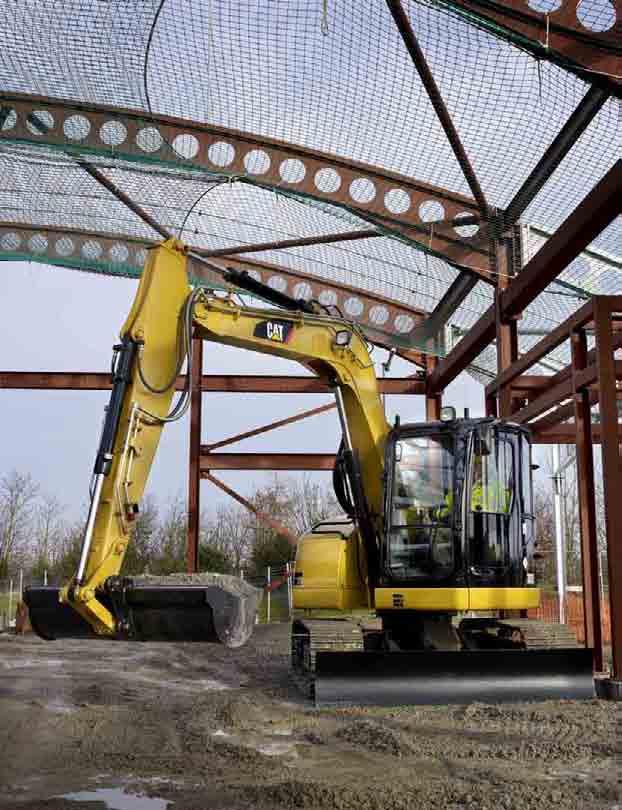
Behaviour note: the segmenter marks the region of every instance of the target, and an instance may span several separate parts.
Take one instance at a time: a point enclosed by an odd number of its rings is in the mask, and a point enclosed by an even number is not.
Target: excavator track
[[[364,651],[364,640],[362,627],[358,621],[350,619],[328,619],[324,620],[295,620],[292,625],[291,646],[292,677],[298,688],[308,697],[315,700],[315,677],[317,656],[318,652],[330,652],[335,653]]]
[[[545,649],[559,649],[582,648],[578,641],[574,632],[568,625],[531,619],[508,619],[507,623],[520,629],[524,637],[528,650]]]
[[[292,664],[293,680],[301,691],[319,706],[372,705],[387,706],[443,703],[498,702],[544,699],[579,699],[593,697],[592,653],[579,645],[571,629],[566,626],[532,620],[510,620],[511,625],[521,628],[528,650],[396,651],[365,650],[365,634],[377,630],[356,619],[330,619],[326,620],[295,620],[292,626]]]

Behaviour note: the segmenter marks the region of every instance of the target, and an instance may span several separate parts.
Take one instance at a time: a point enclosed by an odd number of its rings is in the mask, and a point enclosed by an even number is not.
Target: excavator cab
[[[443,583],[458,587],[531,587],[535,584],[531,570],[533,556],[531,450],[528,431],[520,426],[485,420],[465,419],[397,427],[389,437],[386,450],[385,522],[382,566],[387,582],[410,583],[414,586],[437,586]],[[532,606],[537,593],[524,593],[524,609]]]

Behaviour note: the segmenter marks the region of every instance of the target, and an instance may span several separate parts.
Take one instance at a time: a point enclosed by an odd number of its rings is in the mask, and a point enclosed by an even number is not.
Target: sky
[[[110,366],[111,349],[132,302],[137,281],[100,276],[35,263],[0,262],[0,371],[106,371]],[[67,521],[79,519],[87,502],[91,471],[108,392],[68,391],[21,391],[0,389],[0,477],[14,470],[31,474],[45,492],[56,497],[64,507]],[[204,393],[202,442],[218,440],[329,402],[330,395],[295,395]],[[337,414],[332,411],[226,448],[232,451],[334,452],[340,439]],[[187,498],[189,415],[165,428],[146,491],[163,505],[177,497]],[[204,373],[255,374],[304,374],[309,373],[295,363],[230,347],[207,343],[204,349]],[[472,416],[483,415],[483,388],[465,373],[448,388],[444,401],[459,410],[469,407]],[[424,400],[418,396],[389,396],[386,405],[390,422],[399,411],[402,422],[424,420]],[[216,474],[246,496],[273,477],[273,473],[231,471]],[[209,509],[230,498],[205,481],[201,488],[202,507]],[[412,375],[415,367],[396,359],[388,376]],[[330,481],[329,473],[309,473],[319,481]],[[381,364],[387,353],[376,349],[373,357]]]

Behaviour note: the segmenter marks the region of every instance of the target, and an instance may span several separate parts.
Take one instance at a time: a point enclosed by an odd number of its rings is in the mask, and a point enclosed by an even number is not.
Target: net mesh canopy
[[[461,274],[477,274],[478,282],[447,317],[433,351],[443,354],[493,303],[495,271],[490,245],[511,232],[498,223],[579,105],[593,103],[592,112],[544,183],[531,187],[512,232],[523,265],[532,258],[622,154],[622,3],[605,0],[530,0],[521,4],[404,0],[402,5],[488,206],[484,217],[420,76],[385,0],[111,0],[12,0],[0,21],[0,259],[26,259],[108,274],[139,276],[147,247],[162,236],[85,170],[86,163],[141,207],[165,231],[204,251],[376,229],[381,236],[237,254],[240,264],[278,288],[303,297],[347,289],[346,318],[367,320],[414,348],[428,348],[416,328]],[[620,216],[524,311],[519,330],[520,352],[526,351],[594,294],[622,294],[622,228]],[[488,349],[473,365],[482,378],[496,370],[494,349]],[[549,373],[569,361],[562,347],[548,357],[540,370]]]

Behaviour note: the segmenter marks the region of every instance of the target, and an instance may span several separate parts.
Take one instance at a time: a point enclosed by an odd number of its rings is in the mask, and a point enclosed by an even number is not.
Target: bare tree
[[[304,475],[301,479],[288,479],[286,483],[287,489],[291,495],[290,506],[290,513],[287,522],[296,535],[300,535],[307,531],[318,522],[342,513],[342,510],[337,501],[332,486],[315,481],[308,475]]]
[[[0,479],[0,577],[6,577],[12,567],[23,562],[27,553],[34,513],[34,507],[39,488],[30,475],[13,471]]]
[[[243,567],[248,558],[251,546],[251,533],[250,522],[252,516],[242,507],[236,504],[220,504],[214,514],[204,513],[201,518],[201,543],[218,549],[229,561],[234,571],[240,571]]]
[[[540,586],[554,588],[556,580],[555,539],[555,521],[552,488],[547,484],[540,484],[534,488],[534,500],[536,575],[537,581]]]
[[[153,551],[149,567],[152,573],[163,574],[185,570],[185,564],[187,540],[187,516],[184,502],[179,496],[170,501],[154,535]]]
[[[139,513],[136,520],[123,563],[123,573],[128,575],[143,573],[151,568],[154,556],[156,539],[158,528],[158,508],[153,496],[149,495],[142,499]]]
[[[62,518],[63,508],[56,497],[44,494],[39,500],[34,511],[34,530],[31,543],[33,562],[32,574],[36,577],[42,577],[45,570],[49,570],[53,560],[60,550],[65,527]]]

